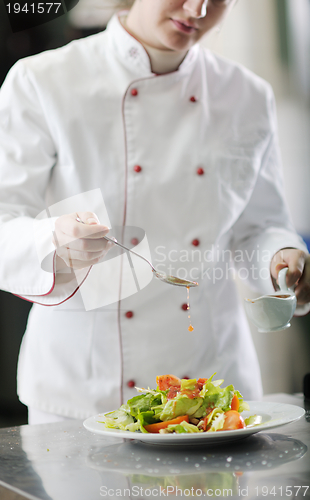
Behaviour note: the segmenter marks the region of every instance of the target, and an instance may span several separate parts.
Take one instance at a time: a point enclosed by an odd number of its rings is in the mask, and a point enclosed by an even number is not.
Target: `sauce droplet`
[[[190,309],[189,295],[190,287],[187,287],[187,310],[189,311]],[[192,332],[194,329],[194,328],[191,324],[191,320],[188,328],[188,331]],[[190,320],[191,317],[189,312],[188,313],[188,319]]]

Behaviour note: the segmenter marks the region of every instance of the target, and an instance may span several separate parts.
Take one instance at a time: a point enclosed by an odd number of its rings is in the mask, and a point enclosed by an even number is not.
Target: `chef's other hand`
[[[56,270],[59,271],[64,268],[81,269],[96,264],[107,252],[113,245],[102,237],[109,232],[109,228],[101,224],[97,216],[91,212],[77,212],[61,216],[55,221],[55,231],[53,237],[53,243],[56,249],[57,258],[56,261]],[[77,221],[78,217],[84,224]]]
[[[310,302],[310,255],[301,250],[289,248],[281,250],[274,255],[271,264],[271,276],[276,281],[278,276],[278,272],[283,268],[288,267],[286,279],[287,286],[291,287],[296,284],[295,291],[298,305],[303,305]]]

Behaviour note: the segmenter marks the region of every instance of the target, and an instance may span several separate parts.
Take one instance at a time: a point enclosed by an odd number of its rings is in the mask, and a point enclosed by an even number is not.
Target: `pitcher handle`
[[[278,274],[278,281],[280,289],[281,292],[285,292],[287,293],[294,294],[294,287],[288,288],[287,284],[286,283],[286,276],[288,271],[288,267],[281,269]]]

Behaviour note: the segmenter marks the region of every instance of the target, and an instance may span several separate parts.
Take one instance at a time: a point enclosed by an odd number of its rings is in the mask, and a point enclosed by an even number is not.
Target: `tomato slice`
[[[234,410],[230,410],[226,412],[225,413],[225,418],[224,425],[222,429],[223,430],[233,430],[245,428],[246,426],[243,418],[238,411]]]
[[[238,411],[239,407],[239,400],[236,394],[234,394],[234,395],[231,402],[231,410],[233,410]]]
[[[200,390],[202,389],[204,384],[205,384],[208,379],[206,378],[199,378],[197,381],[198,386]]]
[[[181,379],[173,375],[170,374],[166,375],[156,376],[156,382],[159,389],[164,391],[170,389],[170,387],[175,387],[179,389],[181,388]]]
[[[184,416],[180,416],[168,421],[160,422],[144,426],[144,428],[148,431],[146,432],[155,433],[159,433],[159,430],[162,429],[167,428],[169,424],[170,425],[174,425],[179,424],[183,421],[189,422],[189,418],[188,415],[182,415]]]
[[[168,391],[167,396],[167,400],[172,399],[177,396],[178,392],[180,391],[180,387],[176,386],[171,386]]]

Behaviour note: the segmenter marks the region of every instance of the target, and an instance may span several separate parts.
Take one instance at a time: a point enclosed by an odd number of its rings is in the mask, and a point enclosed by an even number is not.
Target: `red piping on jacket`
[[[58,303],[52,304],[45,304],[27,299],[20,295],[12,293],[12,295],[16,296],[28,302],[29,302],[41,305],[48,307],[52,306],[51,307],[63,304],[65,302],[74,296],[76,292],[77,292],[88,276],[90,271],[93,266],[91,266],[88,271],[84,279],[83,280],[73,293],[68,297],[62,301]],[[43,296],[42,297],[50,294],[53,290],[55,286],[55,279],[56,274],[55,269],[55,262],[56,250],[54,256],[53,261],[53,284],[51,290],[46,293],[39,296]]]

